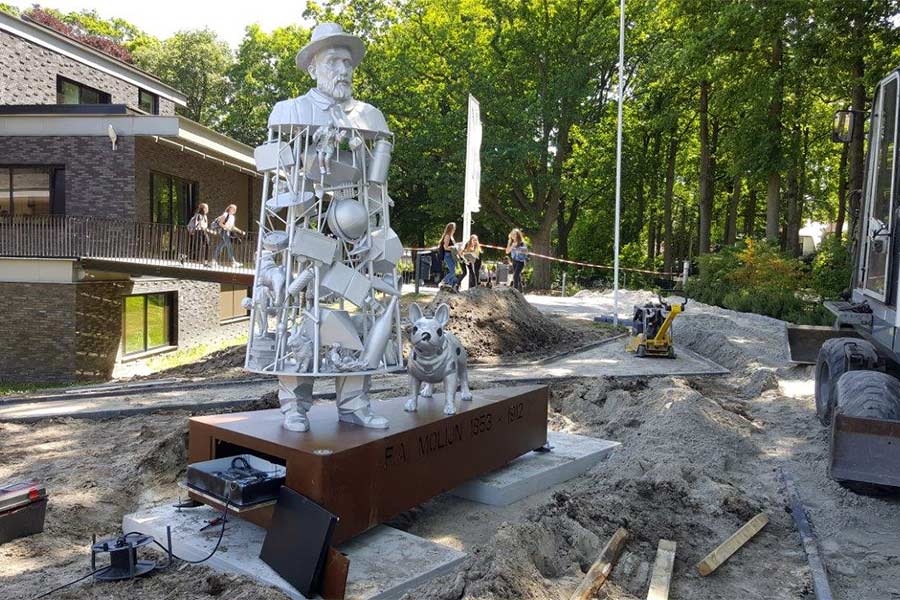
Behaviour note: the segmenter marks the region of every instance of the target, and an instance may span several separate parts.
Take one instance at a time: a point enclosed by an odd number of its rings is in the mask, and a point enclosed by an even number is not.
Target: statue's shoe
[[[387,429],[389,426],[389,421],[385,417],[379,416],[374,414],[369,407],[367,407],[351,412],[339,412],[339,420],[345,422],[364,427],[376,429]]]
[[[283,423],[283,427],[288,430],[298,432],[305,432],[310,430],[310,424],[306,412],[302,412],[293,407],[286,410],[282,410],[284,418]]]

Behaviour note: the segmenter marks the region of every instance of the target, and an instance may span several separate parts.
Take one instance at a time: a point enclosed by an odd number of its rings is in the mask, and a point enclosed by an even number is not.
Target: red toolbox
[[[0,486],[0,544],[19,538],[42,532],[44,528],[45,515],[47,502],[47,493],[45,487],[36,480],[32,480]]]

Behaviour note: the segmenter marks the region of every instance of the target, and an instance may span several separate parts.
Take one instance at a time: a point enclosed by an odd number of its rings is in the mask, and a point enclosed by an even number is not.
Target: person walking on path
[[[190,237],[190,247],[195,259],[204,264],[208,264],[209,260],[210,241],[209,237],[208,220],[209,206],[205,203],[199,203],[191,219],[188,223],[187,227]]]
[[[457,250],[453,236],[455,232],[456,224],[452,222],[446,225],[440,244],[440,250],[443,255],[443,263],[448,267],[448,272],[442,280],[439,287],[444,288],[457,289],[458,283],[458,279],[456,275],[456,268],[457,264],[456,255]]]
[[[466,269],[466,274],[460,279],[460,283],[468,277],[468,284],[469,288],[480,286],[481,258],[482,249],[477,235],[472,234],[463,249],[462,254],[462,258],[465,263]]]
[[[513,287],[523,293],[522,273],[528,258],[528,249],[521,232],[518,228],[514,228],[510,233],[508,237],[508,243],[506,248],[506,252],[511,258],[513,269]]]
[[[215,266],[220,255],[223,250],[225,251],[232,267],[240,267],[241,263],[237,262],[235,259],[232,239],[232,235],[242,235],[244,232],[238,228],[235,223],[235,217],[237,210],[237,206],[231,203],[226,209],[224,213],[215,220],[213,225],[214,229],[218,229],[221,233],[221,237],[214,251],[212,263]]]

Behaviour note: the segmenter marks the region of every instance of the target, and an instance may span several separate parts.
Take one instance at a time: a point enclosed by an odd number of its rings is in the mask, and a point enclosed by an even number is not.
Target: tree
[[[237,51],[235,60],[227,72],[231,90],[222,127],[227,134],[250,145],[257,145],[265,140],[267,119],[272,107],[277,101],[297,96],[309,89],[314,83],[308,74],[298,71],[295,62],[296,52],[309,41],[309,31],[297,25],[291,25],[265,33],[257,24],[247,26],[244,37]]]
[[[210,127],[215,127],[222,121],[230,88],[227,74],[233,60],[230,49],[210,28],[190,31],[181,31],[166,40],[150,40],[135,49],[134,60],[137,65],[157,76],[168,84],[183,92],[187,97],[187,107],[181,111],[184,116]]]

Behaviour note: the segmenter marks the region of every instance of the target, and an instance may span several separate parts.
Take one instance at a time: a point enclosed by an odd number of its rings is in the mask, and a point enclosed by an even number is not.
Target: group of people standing
[[[224,212],[210,223],[208,218],[209,206],[205,203],[199,203],[187,227],[191,237],[195,241],[191,246],[198,249],[198,254],[195,258],[201,261],[208,266],[217,266],[220,255],[224,251],[231,267],[240,267],[241,263],[235,260],[233,244],[233,236],[245,235],[236,225],[237,206],[233,204],[228,205]],[[219,235],[219,240],[210,258],[209,252],[211,241],[211,235]]]
[[[468,277],[469,288],[480,286],[481,257],[482,249],[477,235],[471,235],[460,250],[454,238],[456,224],[452,222],[446,225],[440,242],[438,251],[448,271],[440,284],[440,288],[458,290],[461,283]],[[528,250],[522,234],[518,228],[514,228],[510,233],[505,251],[509,257],[512,264],[513,274],[513,285],[519,292],[523,292],[522,273],[528,258]],[[464,265],[464,271],[462,277],[457,278],[457,264],[460,259]]]

